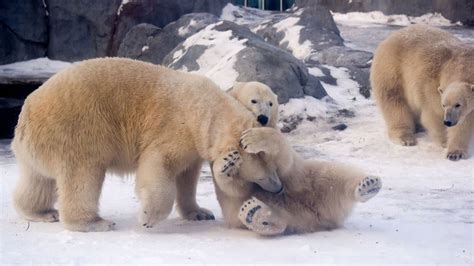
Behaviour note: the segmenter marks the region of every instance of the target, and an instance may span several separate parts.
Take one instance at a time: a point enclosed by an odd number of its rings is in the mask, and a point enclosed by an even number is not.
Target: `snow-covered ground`
[[[353,82],[348,80],[344,70],[332,68],[332,75],[338,78],[340,86],[327,87],[334,101],[321,101],[309,98],[282,106],[284,115],[305,113],[316,118],[312,121],[306,120],[295,130],[288,135],[295,148],[306,157],[346,162],[363,168],[368,172],[383,177],[384,187],[380,194],[367,203],[358,205],[344,227],[335,231],[270,238],[260,237],[249,231],[225,228],[216,198],[208,167],[204,167],[198,190],[198,200],[201,205],[211,209],[216,215],[217,221],[191,222],[181,220],[175,212],[153,232],[145,232],[137,225],[136,218],[139,204],[133,192],[134,180],[108,176],[101,200],[101,216],[117,222],[117,231],[102,233],[82,233],[65,231],[59,223],[29,223],[20,219],[12,207],[11,194],[18,176],[17,166],[9,148],[8,140],[0,143],[1,224],[0,264],[42,264],[47,263],[64,264],[101,263],[119,264],[170,263],[312,263],[376,264],[395,263],[474,264],[474,158],[454,163],[444,158],[444,150],[430,142],[426,134],[420,134],[419,145],[414,147],[401,147],[390,143],[386,138],[383,122],[372,100],[363,100]],[[335,110],[343,107],[355,112],[355,118],[342,118],[338,121],[331,121],[326,118]],[[345,122],[349,127],[343,131],[335,131],[329,128],[334,122]]]
[[[318,264],[447,264],[474,265],[474,146],[469,150],[473,156],[467,160],[452,162],[445,158],[443,149],[432,143],[426,133],[420,133],[417,147],[402,147],[391,143],[387,138],[382,118],[372,100],[363,98],[358,92],[357,84],[351,80],[344,69],[326,66],[338,81],[337,85],[324,84],[331,98],[317,100],[312,98],[294,99],[285,105],[281,105],[283,118],[298,117],[303,120],[296,129],[287,134],[295,149],[305,157],[344,162],[363,168],[368,172],[382,177],[384,186],[379,195],[366,203],[357,205],[353,213],[342,228],[331,231],[266,238],[245,230],[230,229],[225,226],[215,195],[209,168],[204,167],[198,189],[198,203],[216,213],[216,221],[189,222],[181,220],[175,212],[152,232],[143,231],[136,220],[139,203],[133,192],[134,179],[107,176],[101,199],[101,216],[117,223],[117,231],[101,233],[82,233],[65,231],[59,223],[29,223],[19,218],[12,206],[11,196],[18,176],[18,170],[7,140],[0,141],[0,204],[1,208],[0,229],[0,265],[19,264],[83,264],[102,263],[111,264],[214,263],[290,264],[295,263]],[[343,131],[335,131],[330,127],[344,122],[348,127]],[[363,28],[362,38],[372,32],[373,28]],[[355,37],[351,43],[355,46],[365,46]],[[357,28],[349,25],[342,30],[343,35],[350,28]],[[311,73],[318,75],[318,69],[310,69]],[[265,15],[255,11],[257,15]]]

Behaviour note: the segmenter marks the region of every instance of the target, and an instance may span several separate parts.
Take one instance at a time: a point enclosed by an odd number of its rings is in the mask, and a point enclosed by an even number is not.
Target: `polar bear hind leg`
[[[360,202],[365,202],[374,197],[380,190],[382,186],[382,182],[380,177],[374,176],[367,176],[358,184],[354,192],[356,200]]]
[[[284,232],[287,226],[283,219],[278,215],[267,205],[261,201],[254,197],[244,202],[239,212],[239,218],[242,223],[249,229],[261,235],[278,235]]]

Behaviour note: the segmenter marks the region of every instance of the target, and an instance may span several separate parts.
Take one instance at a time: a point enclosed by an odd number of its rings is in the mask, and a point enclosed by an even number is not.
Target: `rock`
[[[337,27],[328,9],[322,6],[314,5],[303,8],[295,8],[291,9],[287,12],[273,15],[267,20],[262,23],[258,23],[251,26],[253,31],[270,43],[281,47],[292,52],[294,56],[299,59],[303,60],[311,54],[329,47],[336,46],[343,46],[343,40],[340,35]]]
[[[338,131],[342,131],[346,129],[347,127],[347,125],[343,123],[337,125],[332,127],[332,129]]]
[[[39,57],[43,57],[46,53],[46,48],[48,39],[47,20],[46,10],[41,1],[17,0],[19,1],[0,1],[0,64],[5,64],[17,61],[21,61]]]
[[[49,18],[49,34],[48,57],[52,59],[56,59],[64,61],[77,61],[89,58],[107,56],[113,33],[117,12],[122,0],[108,0],[100,1],[90,0],[76,1],[48,0]]]
[[[3,117],[0,121],[0,139],[7,138],[12,138],[14,134],[14,129],[17,123],[19,114],[24,101],[11,98],[0,98],[0,117]]]
[[[208,13],[192,13],[183,16],[176,21],[169,24],[162,29],[153,25],[144,23],[134,26],[127,34],[121,44],[117,55],[121,57],[128,57],[158,64],[161,64],[164,57],[186,38],[210,24],[214,23],[219,20],[216,16]]]
[[[356,50],[343,46],[333,46],[312,54],[307,58],[306,62],[309,63],[321,64],[325,64],[337,67],[346,67],[369,68],[373,57],[372,53],[364,51]]]
[[[175,0],[171,1],[167,0],[134,0],[121,5],[118,11],[118,16],[111,45],[110,55],[116,55],[122,40],[130,29],[137,24],[146,23],[154,25],[162,28],[169,23],[178,19],[185,14],[202,12],[211,13],[219,16],[223,8],[231,0],[199,0],[195,1],[183,0]]]
[[[264,41],[261,37],[253,33],[247,28],[228,21],[223,21],[210,25],[187,39],[177,47],[164,59],[163,64],[175,69],[182,69],[203,74],[214,80],[224,89],[231,87],[234,82],[259,81],[269,86],[278,95],[279,103],[286,103],[291,98],[302,98],[305,94],[317,97],[324,97],[326,93],[317,78],[310,76],[305,65],[289,53]]]
[[[330,47],[310,55],[306,61],[309,64],[317,65],[320,64],[329,65],[337,67],[343,67],[347,68],[352,79],[358,82],[360,93],[366,98],[370,98],[370,82],[369,77],[370,71],[370,67],[373,55],[369,52],[357,50],[342,46],[333,46],[335,47]],[[321,77],[320,80],[325,81]]]

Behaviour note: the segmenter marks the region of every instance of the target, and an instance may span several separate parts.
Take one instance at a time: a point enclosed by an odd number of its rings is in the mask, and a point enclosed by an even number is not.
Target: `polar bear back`
[[[128,59],[106,58],[88,60],[61,71],[46,82],[28,97],[22,109],[12,146],[16,154],[29,158],[32,162],[41,161],[41,168],[50,169],[58,168],[61,162],[71,164],[75,162],[100,161],[105,165],[120,166],[119,172],[134,169],[141,153],[148,145],[159,145],[165,149],[170,145],[171,153],[189,156],[175,159],[184,160],[195,158],[199,152],[211,150],[210,142],[220,132],[213,132],[210,128],[217,128],[232,119],[221,115],[224,113],[241,119],[239,125],[253,124],[253,116],[207,78],[173,70],[143,62]],[[52,176],[56,173],[45,173]]]

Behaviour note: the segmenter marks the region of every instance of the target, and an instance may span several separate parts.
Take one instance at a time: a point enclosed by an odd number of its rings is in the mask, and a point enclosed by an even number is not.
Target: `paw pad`
[[[368,176],[363,179],[356,188],[355,191],[355,197],[357,201],[364,202],[368,201],[370,199],[376,195],[380,190],[382,186],[381,178],[376,176]]]

